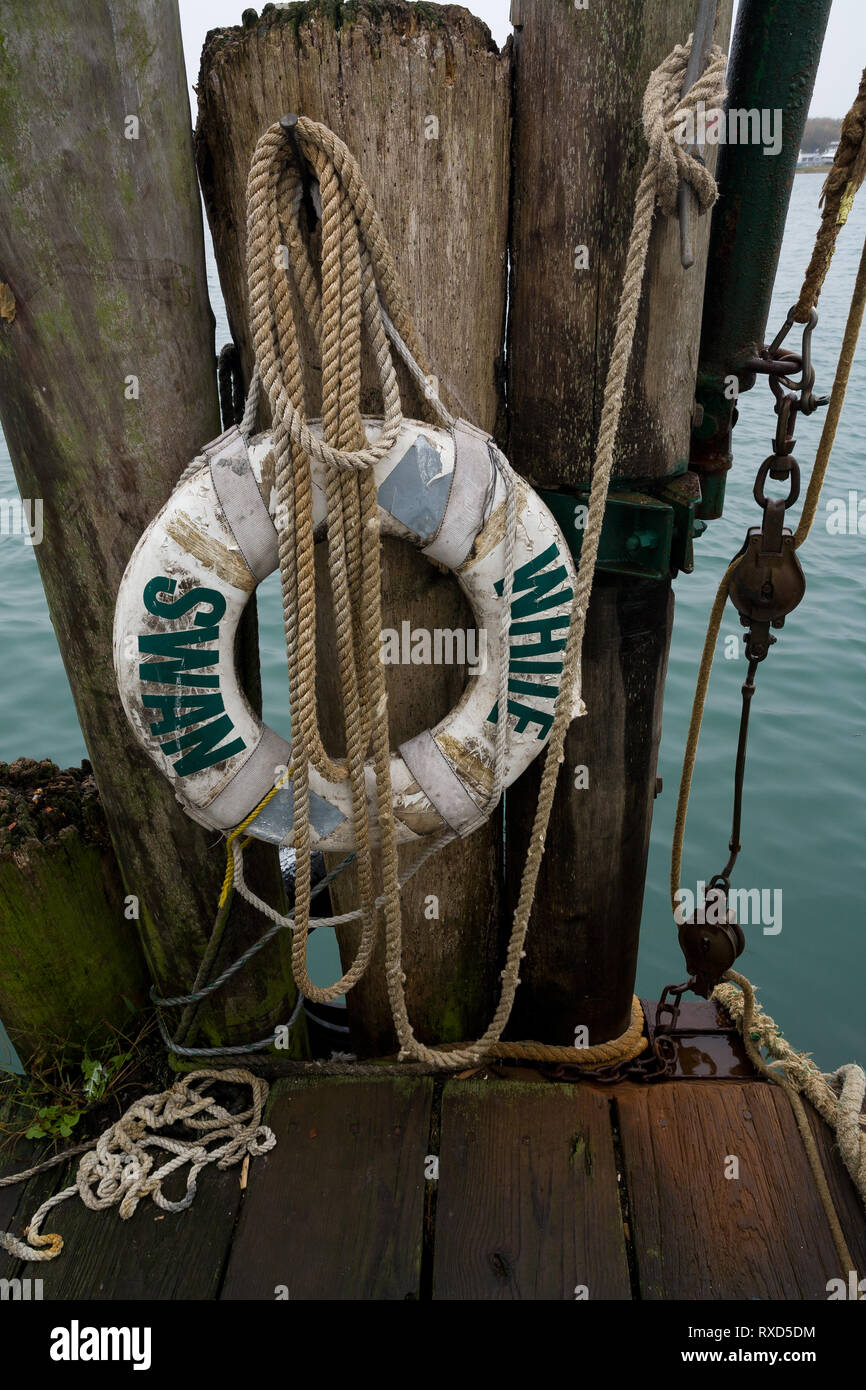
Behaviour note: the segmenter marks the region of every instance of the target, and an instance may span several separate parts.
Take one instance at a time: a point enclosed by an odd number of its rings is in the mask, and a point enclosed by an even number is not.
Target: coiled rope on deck
[[[77,1194],[89,1209],[98,1211],[117,1206],[122,1220],[132,1217],[140,1201],[149,1196],[164,1211],[176,1213],[188,1208],[195,1198],[198,1174],[211,1163],[224,1170],[251,1156],[259,1156],[274,1147],[277,1138],[261,1120],[269,1089],[265,1081],[246,1070],[195,1071],[180,1079],[167,1091],[142,1097],[129,1106],[125,1114],[87,1148],[78,1166],[75,1182],[41,1204],[24,1232],[24,1240],[0,1230],[0,1247],[19,1260],[40,1262],[54,1259],[64,1247],[60,1234],[41,1234],[41,1224],[51,1210]],[[232,1115],[205,1089],[214,1081],[250,1086],[252,1103],[242,1113]],[[163,1185],[172,1174],[188,1165],[185,1196],[174,1202],[164,1194]],[[17,1182],[66,1160],[70,1155],[63,1154],[10,1177],[0,1178],[0,1188]],[[185,1138],[174,1138],[160,1132],[177,1124],[192,1132]],[[150,1150],[161,1150],[171,1156],[157,1167]]]

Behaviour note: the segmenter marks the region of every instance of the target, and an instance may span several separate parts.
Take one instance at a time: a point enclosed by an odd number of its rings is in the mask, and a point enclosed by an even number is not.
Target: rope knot
[[[254,1156],[261,1156],[275,1147],[277,1141],[274,1132],[268,1127],[263,1125],[258,1127],[253,1138],[248,1141],[247,1152]]]
[[[30,1246],[39,1249],[45,1249],[47,1253],[45,1258],[52,1258],[60,1253],[63,1247],[63,1239],[58,1233],[46,1234],[40,1234],[27,1227],[23,1233]]]
[[[697,153],[688,148],[694,142],[694,117],[701,104],[706,108],[720,107],[727,94],[724,85],[726,58],[719,46],[713,46],[705,70],[686,94],[681,94],[693,42],[691,38],[685,45],[677,45],[663,62],[651,74],[644,97],[643,120],[645,134],[656,173],[655,197],[666,215],[676,214],[678,188],[682,179],[694,190],[701,214],[707,212],[717,200],[718,189],[714,178]]]

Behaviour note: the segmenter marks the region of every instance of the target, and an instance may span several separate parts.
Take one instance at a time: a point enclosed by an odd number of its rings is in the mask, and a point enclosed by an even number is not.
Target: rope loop
[[[390,306],[390,319],[416,361],[423,357],[406,308],[390,248],[354,156],[330,129],[305,117],[299,117],[291,140],[277,121],[258,140],[248,179],[248,282],[253,345],[261,384],[270,401],[274,422],[282,421],[291,441],[308,456],[339,471],[367,471],[391,450],[403,421],[399,392],[382,315],[383,305]],[[368,440],[358,413],[353,420],[353,447],[341,447],[312,433],[299,398],[300,358],[289,285],[291,274],[300,304],[320,342],[323,371],[323,395],[341,367],[339,299],[363,294],[364,323],[373,350],[384,406],[384,426],[374,441]],[[322,300],[298,222],[304,176],[298,153],[318,178],[322,209]],[[351,239],[356,242],[357,261],[350,284],[340,284],[341,247]],[[360,382],[360,357],[351,367]],[[330,311],[321,322],[324,299]],[[289,224],[281,228],[280,208]]]

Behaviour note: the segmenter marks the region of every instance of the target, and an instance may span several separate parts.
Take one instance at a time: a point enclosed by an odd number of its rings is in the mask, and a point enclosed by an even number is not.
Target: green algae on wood
[[[87,766],[62,772],[48,760],[21,759],[11,766],[0,766],[0,1014],[23,1060],[43,1048],[94,1050],[130,1022],[130,1016],[146,1003],[146,976],[136,931],[137,906],[126,898],[93,779]]]

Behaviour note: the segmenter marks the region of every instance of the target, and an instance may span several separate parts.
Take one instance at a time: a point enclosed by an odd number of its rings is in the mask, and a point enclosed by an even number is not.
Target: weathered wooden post
[[[126,914],[125,894],[94,781],[85,767],[60,771],[52,762],[21,758],[10,766],[0,763],[0,1016],[25,1062],[36,1052],[58,1045],[65,1051],[98,1047],[131,1023],[131,1014],[146,1001],[145,971],[133,920]]]
[[[103,0],[82,10],[70,0],[47,0],[41,7],[2,4],[0,167],[0,269],[5,308],[0,323],[0,414],[23,498],[40,500],[45,540],[36,548],[43,584],[128,894],[138,899],[141,934],[155,981],[173,992],[191,987],[214,912],[224,864],[214,843],[180,811],[168,786],[136,748],[117,694],[112,663],[112,618],[119,578],[144,527],[161,506],[187,461],[219,432],[211,314],[207,300],[200,207],[192,157],[188,99],[176,2],[168,0]],[[287,1015],[287,978],[276,949],[259,956],[243,977],[201,1012],[208,1043],[258,1037]],[[225,947],[237,953],[261,928],[261,921],[237,915]]]
[[[687,468],[709,223],[700,219],[694,267],[681,269],[678,224],[659,215],[653,238],[614,471],[613,491],[647,494],[622,501],[619,519],[628,532],[616,572],[598,572],[584,645],[583,692],[589,715],[570,729],[510,1035],[564,1043],[583,1025],[591,1045],[620,1034],[627,1025],[634,981],[673,604],[668,562],[658,559],[653,527],[667,524],[651,506],[689,507],[687,493],[666,494],[666,481]],[[645,156],[640,104],[649,73],[694,27],[696,0],[611,0],[581,8],[561,0],[516,0],[512,256],[513,274],[509,345],[509,453],[514,466],[540,488],[561,491],[556,515],[571,536],[590,474],[639,175]],[[507,887],[513,903],[535,805],[537,765],[507,795]],[[732,0],[721,0],[715,41],[727,45]]]
[[[505,312],[509,166],[510,60],[497,52],[484,25],[460,7],[366,0],[350,3],[312,2],[244,12],[244,27],[215,31],[205,46],[199,83],[198,164],[233,334],[241,349],[247,378],[251,367],[245,291],[245,183],[257,136],[284,113],[295,110],[330,125],[353,149],[381,213],[429,361],[451,408],[493,431],[501,404],[497,378]],[[501,819],[431,861],[403,892],[404,959],[410,1015],[423,1039],[457,1039],[476,1035],[492,1009],[499,972]],[[471,621],[457,586],[405,545],[388,542],[383,585],[385,624],[430,628],[464,628]],[[388,666],[392,744],[417,734],[446,714],[462,689],[464,673],[452,667]],[[380,960],[348,1000],[362,1046],[373,1052],[394,1046]],[[322,680],[322,724],[337,751],[339,722],[337,688]],[[331,889],[338,911],[355,903],[349,876]],[[416,391],[404,381],[405,414],[419,413]],[[341,932],[343,953],[354,954],[354,932]],[[328,592],[324,567],[318,572],[322,595]],[[323,654],[322,671],[334,662]],[[375,397],[365,407],[377,412]]]

